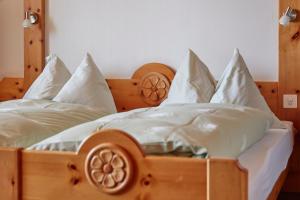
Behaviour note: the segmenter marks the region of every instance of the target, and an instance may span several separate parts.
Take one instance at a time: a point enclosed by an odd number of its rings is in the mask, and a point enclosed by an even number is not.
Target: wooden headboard
[[[175,71],[170,67],[166,65],[158,63],[150,63],[142,66],[134,73],[131,79],[108,79],[107,81],[113,95],[117,108],[119,112],[140,108],[155,106],[159,105],[167,96],[170,86],[175,75]],[[258,87],[265,98],[268,104],[274,113],[277,114],[278,110],[278,82],[256,82]]]
[[[137,70],[130,79],[107,79],[108,84],[112,92],[117,108],[119,112],[140,108],[155,106],[159,105],[167,96],[170,86],[175,75],[175,71],[170,67],[166,65],[158,63],[150,63],[144,65],[137,69]],[[22,97],[25,91],[23,88],[23,84],[24,80],[21,78],[5,78],[0,84],[0,101],[2,100],[17,99]],[[256,82],[262,94],[265,98],[272,111],[276,114],[278,113],[278,82]],[[1,90],[6,92],[6,96],[1,96]]]
[[[159,105],[167,96],[172,81],[176,73],[171,68],[166,65],[158,63],[151,63],[142,66],[134,73],[131,79],[107,79],[108,84],[112,92],[118,111],[126,111],[138,108],[141,108]]]

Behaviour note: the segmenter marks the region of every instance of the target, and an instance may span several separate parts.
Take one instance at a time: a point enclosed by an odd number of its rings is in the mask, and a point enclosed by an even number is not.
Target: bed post
[[[21,168],[22,170],[21,163],[21,149],[11,148],[1,148],[0,151],[0,199],[3,200],[21,200]]]
[[[208,165],[207,173],[208,181],[208,195],[207,200],[222,200],[226,199],[235,200],[248,200],[248,174],[247,170],[241,167],[238,161],[234,160],[224,159],[207,159]]]

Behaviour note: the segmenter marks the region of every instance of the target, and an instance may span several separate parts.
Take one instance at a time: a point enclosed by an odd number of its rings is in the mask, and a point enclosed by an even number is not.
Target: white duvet
[[[238,157],[240,154],[262,138],[273,122],[272,116],[268,113],[247,107],[230,105],[212,104],[179,104],[155,108],[141,109],[128,112],[111,115],[98,120],[74,127],[29,148],[36,150],[77,151],[82,141],[92,134],[97,130],[111,129],[111,128],[123,130],[131,135],[140,143],[146,154],[172,154],[187,155],[203,157],[209,156],[232,157]]]
[[[60,103],[47,100],[14,100],[0,103],[0,147],[27,147],[44,139],[71,127],[83,123],[93,120],[108,114],[100,110],[96,110],[85,106],[72,104]]]

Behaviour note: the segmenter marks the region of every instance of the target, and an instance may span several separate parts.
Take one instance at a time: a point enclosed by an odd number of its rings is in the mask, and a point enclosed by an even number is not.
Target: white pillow
[[[44,70],[34,82],[24,96],[23,99],[45,99],[52,100],[59,92],[66,82],[70,79],[71,75],[70,73],[62,61],[55,55],[51,55],[47,57],[47,64]]]
[[[116,113],[116,107],[110,90],[105,79],[94,62],[88,53],[84,58],[82,62],[76,70],[70,79],[61,90],[59,93],[53,100],[59,102],[79,104],[88,106],[92,107],[96,109],[100,109],[108,113]]]
[[[184,60],[184,61],[178,70],[173,81],[169,92],[168,97],[163,103],[162,105],[168,104],[181,103],[208,103],[215,91],[216,82],[215,80],[209,71],[207,67],[198,57],[192,50],[189,50],[187,55]]]
[[[234,104],[251,107],[264,111],[268,112],[272,114],[274,119],[273,128],[281,128],[282,126],[280,120],[273,114],[259,90],[249,71],[243,58],[240,54],[238,49],[234,49],[234,54],[224,72],[220,80],[217,85],[216,92],[213,96],[210,102],[213,103]]]

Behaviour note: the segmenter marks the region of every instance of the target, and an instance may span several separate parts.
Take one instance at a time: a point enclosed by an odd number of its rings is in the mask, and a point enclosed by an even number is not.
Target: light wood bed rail
[[[23,190],[22,197],[27,200],[42,199],[51,199],[64,200],[68,199],[77,200],[88,199],[117,200],[130,199],[161,200],[170,199],[174,200],[215,199],[220,199],[242,200],[247,199],[247,172],[239,166],[237,162],[233,160],[219,159],[197,159],[164,157],[144,156],[143,152],[136,141],[124,132],[116,130],[108,130],[101,133],[97,133],[86,140],[78,153],[31,152],[27,151],[22,152],[23,168],[22,178],[23,184]]]

